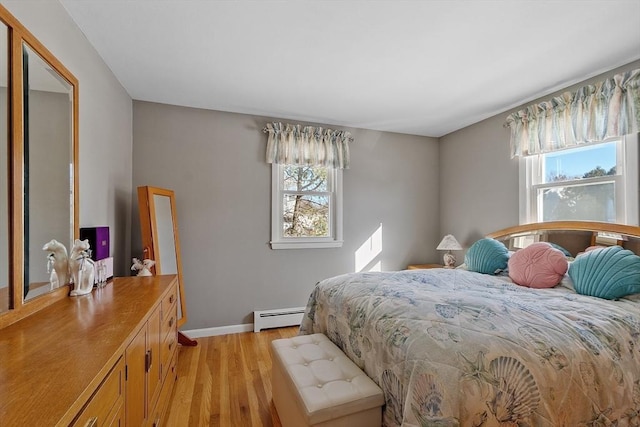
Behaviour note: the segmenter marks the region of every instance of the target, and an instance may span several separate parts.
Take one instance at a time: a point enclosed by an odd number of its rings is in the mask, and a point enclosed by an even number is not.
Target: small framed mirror
[[[178,278],[178,319],[177,324],[179,329],[187,320],[187,315],[184,291],[178,227],[174,192],[171,190],[147,186],[138,187],[138,201],[144,258],[153,260],[156,264],[151,268],[151,272],[159,275],[166,274],[175,274]],[[196,345],[197,343],[179,332],[179,342],[183,345]]]

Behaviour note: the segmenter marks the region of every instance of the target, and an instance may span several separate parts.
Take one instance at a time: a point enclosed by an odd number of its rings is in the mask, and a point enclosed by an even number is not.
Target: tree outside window
[[[295,166],[284,166],[283,171],[283,233],[285,237],[325,237],[330,236],[330,216],[331,194],[328,190],[328,171],[326,167]]]
[[[276,249],[315,248],[329,248],[342,247],[342,170],[330,167],[320,166],[306,166],[274,164],[272,174],[272,231],[271,248]]]
[[[618,175],[617,141],[565,150],[542,155],[540,160],[542,165],[542,182],[534,185],[537,202],[538,220],[545,221],[568,220],[586,220],[612,222],[616,222],[616,186],[621,177]]]
[[[616,222],[615,181],[609,181],[593,183],[582,183],[578,181],[599,177],[616,176],[616,167],[611,167],[608,172],[603,167],[598,166],[580,177],[572,179],[564,175],[555,176],[548,182],[565,182],[570,181],[576,184],[541,190],[543,201],[543,221],[569,220],[594,220],[608,222]]]

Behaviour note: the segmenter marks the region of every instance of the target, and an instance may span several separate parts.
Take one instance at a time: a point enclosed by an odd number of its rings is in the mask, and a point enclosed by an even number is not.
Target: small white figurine
[[[70,296],[76,296],[88,294],[93,290],[95,271],[94,262],[89,256],[89,244],[88,239],[82,240],[76,239],[69,258],[69,263],[72,280],[74,284],[74,290],[70,292]]]
[[[49,252],[48,259],[48,271],[50,274],[50,285],[51,289],[54,289],[69,282],[69,265],[67,251],[64,245],[54,239],[47,243],[43,247],[43,251]]]
[[[145,259],[141,262],[138,258],[132,258],[133,264],[131,268],[132,271],[138,271],[137,276],[152,276],[150,269],[155,265],[155,261],[149,259]]]

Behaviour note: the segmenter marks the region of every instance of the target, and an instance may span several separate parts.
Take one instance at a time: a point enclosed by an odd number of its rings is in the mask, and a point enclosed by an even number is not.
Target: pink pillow
[[[549,244],[545,242],[538,242],[530,245],[523,249],[516,251],[510,258],[508,264],[509,277],[517,284],[528,287],[537,288],[548,288],[556,286],[564,276],[568,268],[568,262],[565,255],[561,251],[554,248]]]

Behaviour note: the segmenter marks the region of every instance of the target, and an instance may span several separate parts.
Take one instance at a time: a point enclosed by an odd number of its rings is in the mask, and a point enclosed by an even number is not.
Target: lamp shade
[[[444,237],[437,247],[436,249],[439,250],[462,250],[461,246],[453,235],[449,234],[445,236]]]

